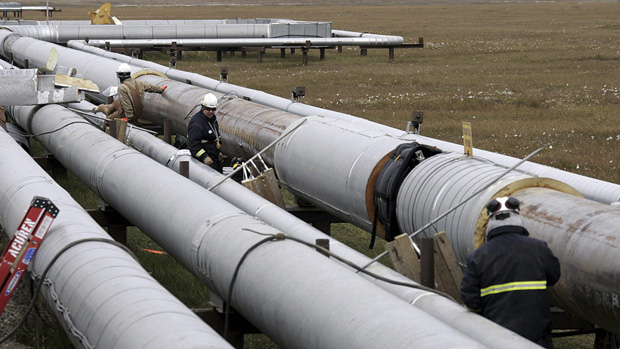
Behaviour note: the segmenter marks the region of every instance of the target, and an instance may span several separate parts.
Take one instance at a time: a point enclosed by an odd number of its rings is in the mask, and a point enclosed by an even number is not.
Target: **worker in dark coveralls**
[[[462,301],[471,310],[546,348],[553,348],[550,305],[546,288],[555,284],[560,277],[561,271],[559,262],[545,242],[530,237],[519,214],[519,200],[513,197],[502,197],[490,201],[486,206],[489,217],[487,229],[487,242],[470,255],[460,288]]]
[[[192,156],[221,173],[223,172],[222,159],[223,157],[220,151],[221,145],[221,140],[218,122],[215,113],[218,103],[217,97],[213,93],[208,93],[203,98],[201,102],[201,110],[192,117],[188,126],[188,147]]]

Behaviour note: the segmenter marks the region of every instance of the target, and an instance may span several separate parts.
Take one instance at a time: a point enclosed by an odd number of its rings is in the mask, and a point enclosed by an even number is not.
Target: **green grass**
[[[239,6],[166,8],[156,7],[113,7],[113,14],[121,19],[152,18],[287,18],[333,22],[333,28],[404,36],[406,43],[417,42],[418,37],[424,37],[425,49],[397,49],[394,61],[390,61],[386,50],[368,50],[368,56],[362,57],[358,48],[345,48],[341,54],[328,49],[325,60],[320,61],[318,51],[310,51],[308,67],[302,65],[300,51],[281,60],[279,50],[268,50],[261,64],[256,63],[256,53],[225,55],[222,62],[216,62],[215,52],[185,53],[176,68],[196,72],[217,79],[222,65],[229,69],[229,82],[288,98],[291,90],[300,85],[306,86],[305,103],[354,115],[404,130],[413,109],[425,112],[422,135],[461,144],[461,122],[472,122],[475,147],[522,158],[543,144],[551,142],[553,146],[536,156],[534,161],[561,169],[620,184],[619,161],[620,137],[618,109],[620,105],[620,72],[617,68],[620,57],[620,3],[523,2],[494,4],[413,4],[408,6]],[[144,252],[143,248],[160,249],[139,231],[129,230],[129,245],[137,254],[146,269],[174,294],[191,307],[204,307],[209,292],[170,257]],[[372,257],[384,250],[381,244],[368,251],[369,234],[347,224],[335,224],[332,236]],[[97,199],[87,192],[69,175],[56,177],[86,208],[96,207]],[[594,336],[555,339],[556,348],[591,348]],[[95,7],[71,7],[56,15],[54,19],[87,19],[86,13]],[[261,336],[250,336],[246,348],[273,348],[273,343]],[[168,56],[162,53],[147,53],[144,58],[166,64]]]

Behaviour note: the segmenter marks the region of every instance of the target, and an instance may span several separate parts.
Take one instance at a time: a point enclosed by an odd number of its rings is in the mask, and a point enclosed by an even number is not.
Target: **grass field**
[[[328,50],[326,60],[320,61],[318,52],[311,51],[308,67],[302,66],[300,53],[281,59],[279,51],[268,51],[261,64],[256,63],[256,54],[225,56],[222,62],[216,62],[215,53],[186,53],[176,67],[217,78],[222,65],[229,68],[229,82],[288,98],[292,89],[300,85],[306,86],[305,103],[351,114],[402,129],[414,109],[425,112],[422,135],[461,144],[461,123],[468,120],[473,126],[474,146],[522,158],[543,144],[552,143],[553,147],[536,156],[535,162],[620,184],[620,115],[620,70],[620,2],[539,2],[527,1],[522,3],[450,4],[417,4],[394,6],[360,6],[358,2],[343,2],[344,6],[209,6],[187,7],[113,7],[113,14],[121,19],[156,18],[291,18],[301,20],[331,21],[334,29],[401,35],[407,43],[416,42],[418,37],[424,37],[425,49],[397,49],[394,61],[389,61],[387,50],[369,50],[367,57],[360,56],[359,48],[345,48],[343,54]],[[181,299],[191,306],[203,306],[207,292],[187,272],[181,276],[197,287],[183,286],[197,291],[186,293],[175,287],[180,281],[165,275],[170,272],[157,267],[161,262],[173,264],[171,257],[148,254],[142,248],[157,248],[138,231],[130,231],[130,246],[138,253],[146,269],[151,271]],[[367,234],[359,232],[347,225],[339,225],[335,236],[367,253]],[[64,6],[54,19],[87,19],[87,11],[95,10],[94,6]],[[556,348],[592,348],[592,336],[555,340]],[[246,346],[260,348],[273,346],[267,340],[253,338]],[[86,207],[94,207],[96,200],[91,194],[78,194]],[[166,63],[166,54],[151,53],[144,58]],[[34,19],[42,19],[41,14],[27,14]],[[29,342],[36,347],[47,347],[43,344]],[[237,1],[242,5],[251,5],[246,1]]]

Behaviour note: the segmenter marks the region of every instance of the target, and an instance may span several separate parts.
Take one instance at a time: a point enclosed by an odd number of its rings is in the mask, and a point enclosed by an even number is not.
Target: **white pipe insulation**
[[[372,132],[388,134],[405,142],[416,142],[437,147],[445,151],[462,153],[462,145],[455,144],[414,134],[407,134],[403,131],[356,117],[351,115],[299,103],[263,92],[223,82],[194,73],[177,70],[169,67],[92,47],[79,42],[71,42],[67,45],[73,48],[123,62],[157,71],[174,80],[182,82],[190,81],[192,85],[203,87],[227,95],[245,97],[254,102],[283,111],[302,116],[320,115],[326,117],[345,120],[351,125],[355,124],[357,128],[366,129]],[[532,173],[534,175],[556,179],[575,188],[586,198],[607,204],[620,201],[620,185],[584,176],[527,161],[519,166],[520,170]],[[484,158],[503,166],[510,167],[518,163],[521,159],[475,148],[474,152],[477,157]]]
[[[128,128],[127,141],[134,147],[161,164],[179,172],[180,162],[185,161],[189,162],[189,178],[206,189],[220,182],[212,192],[245,212],[286,233],[313,244],[318,239],[329,239],[330,251],[361,267],[369,263],[369,258],[319,231],[310,225],[230,179],[220,183],[223,175],[160,139],[135,128]],[[525,340],[511,332],[467,310],[458,304],[434,293],[414,288],[395,285],[369,276],[364,273],[360,274],[375,284],[452,327],[486,345],[492,347],[500,343],[505,348],[525,348],[533,344],[529,341]],[[403,283],[415,283],[391,269],[379,263],[375,263],[366,269],[373,273]],[[71,105],[87,112],[92,109],[92,105],[84,101],[83,103]]]
[[[301,189],[311,188],[313,193],[305,193],[318,205],[336,211],[340,211],[340,215],[350,215],[353,222],[360,221],[367,226],[370,221],[368,213],[368,205],[365,212],[361,209],[365,206],[361,202],[363,194],[369,188],[351,185],[349,194],[349,198],[353,201],[345,203],[346,210],[341,207],[338,200],[343,200],[335,195],[308,183],[299,180],[300,189],[296,183],[294,187],[298,192],[303,194]],[[395,132],[395,130],[349,116],[344,115],[341,119],[342,124],[338,128],[344,132],[356,135],[356,137],[366,137],[370,142],[375,142],[374,136],[368,136],[372,133],[381,135],[385,142],[393,142],[397,140],[403,143],[409,141],[416,140],[420,143],[430,145],[437,145],[444,150],[450,150],[450,144],[446,142],[439,141],[413,135],[404,135],[400,132]],[[618,200],[618,185],[595,180],[585,177],[566,173],[566,172],[552,169],[547,175],[562,181],[564,173],[569,180],[563,182],[574,185],[579,191],[585,195],[607,203]],[[244,150],[257,152],[260,148],[260,144],[266,145],[272,140],[286,127],[288,121],[282,123],[280,118],[276,117],[269,120],[269,123],[281,122],[277,128],[273,128],[266,133],[253,133],[259,128],[255,127],[244,129],[245,133],[240,136],[252,140],[243,145],[250,148]],[[171,117],[181,124],[184,122],[183,119],[187,114],[180,115],[177,110],[166,105],[167,101],[163,99],[157,99],[161,96],[149,97],[145,112],[146,117],[156,118]],[[333,154],[334,149],[340,152],[351,151],[349,150],[342,150],[341,147],[332,146],[324,163],[316,162],[314,167],[311,168],[312,171],[322,171],[330,174],[330,178],[334,178],[334,174],[338,174],[338,179],[343,178],[351,173],[344,170],[335,172],[332,170],[333,161],[339,161],[338,156],[343,154]],[[226,115],[238,115],[235,109],[242,110],[250,109],[257,112],[253,115],[257,118],[252,120],[256,126],[261,124],[259,108],[256,106],[250,106],[249,102],[237,100],[223,102],[219,112],[226,114],[228,109],[230,112]],[[196,84],[196,80],[205,81],[206,78],[193,74],[176,71],[167,68],[163,69],[159,66],[162,71],[164,71],[173,78],[181,80],[181,78],[195,78],[191,82]],[[302,130],[310,130],[310,125],[315,128],[323,127],[317,119],[312,122],[308,122],[288,138],[290,138],[286,145],[289,146],[293,144],[290,140],[302,136]],[[296,174],[301,173],[296,171],[307,171],[307,167],[292,169],[289,176],[285,175],[280,176],[289,186],[293,186],[291,182],[296,180]],[[373,163],[372,156],[377,156],[379,155],[369,152],[364,157],[356,160],[350,166],[357,166],[357,162],[361,163],[364,160],[368,160],[368,163]],[[299,141],[294,146],[299,149],[303,149],[304,155],[307,149],[314,149],[314,144],[310,144]],[[228,85],[223,85],[218,82],[216,88],[223,92],[233,93],[237,90]],[[112,71],[99,72],[93,75],[93,79],[100,79],[104,81],[106,77],[112,74]],[[522,167],[526,170],[535,174],[542,171],[537,171],[539,165],[531,164],[531,167]],[[141,78],[147,80],[160,79],[160,83],[170,84],[170,81],[159,78],[146,76]],[[283,162],[282,164],[275,160],[277,171],[280,175],[280,166],[288,166]],[[494,154],[494,156],[500,157],[505,162],[509,162],[514,161],[500,155]],[[370,168],[365,168],[366,174],[357,173],[356,176],[369,176],[368,172]],[[293,116],[282,113],[281,116],[294,120]],[[288,105],[284,109],[291,109],[300,105],[298,102],[296,106]],[[158,65],[151,63],[143,65],[157,68]],[[185,100],[184,105],[191,105],[193,100]],[[277,97],[275,97],[275,103],[282,107],[284,103],[279,103]],[[606,265],[597,264],[597,268],[607,268]],[[32,55],[37,49],[31,49],[28,54]],[[369,132],[374,124],[377,131]],[[130,62],[138,62],[138,61],[128,58],[126,60]],[[613,232],[605,232],[611,236],[617,233]],[[172,94],[176,86],[172,86],[170,91]],[[335,121],[323,122],[326,124],[335,123]],[[341,132],[338,130],[334,129],[329,132]],[[302,172],[299,178],[305,178]],[[347,190],[347,187],[343,187],[339,190]],[[267,94],[260,94],[256,94],[263,97]],[[291,155],[297,152],[290,150]],[[191,90],[188,86],[182,88]],[[307,139],[313,139],[313,137],[304,137]],[[481,151],[477,151],[477,154],[484,153]],[[271,99],[267,99],[267,102],[271,103]],[[610,328],[609,324],[602,324]],[[593,309],[593,313],[599,309]],[[4,45],[5,50],[8,45]],[[329,126],[324,129],[329,130]],[[448,148],[443,148],[444,144]],[[453,147],[459,147],[455,145],[451,145]],[[254,145],[256,148],[249,147]],[[96,50],[92,48],[88,50]],[[314,135],[322,133],[314,133]],[[582,296],[586,295],[582,292]],[[545,166],[544,168],[551,169]],[[393,139],[389,141],[386,139]],[[612,278],[611,281],[616,280]]]
[[[122,25],[92,25],[87,21],[57,21],[48,23],[32,22],[5,23],[3,27],[21,35],[49,42],[64,44],[72,40],[89,40],[89,45],[101,47],[108,45],[112,47],[150,48],[155,46],[176,44],[185,47],[224,47],[305,45],[307,40],[311,41],[313,46],[334,46],[338,45],[351,46],[393,46],[402,44],[405,40],[399,36],[385,35],[331,30],[331,22],[321,22],[297,21],[285,19],[230,19],[228,20],[136,20],[124,21]]]
[[[120,25],[93,25],[89,24],[59,25],[4,25],[3,27],[21,35],[49,42],[63,44],[71,40],[83,40],[160,39],[190,39],[211,38],[215,39],[248,38],[266,38],[290,36],[300,36],[310,38],[328,37],[331,33],[331,23],[317,23],[295,22],[293,23],[269,23],[265,24],[253,23],[234,24],[216,23],[192,24],[168,24],[164,23],[150,24]]]
[[[164,348],[185,347],[233,348],[229,344],[182,303],[165,289],[126,252],[118,247],[102,242],[93,241],[76,245],[65,251],[52,267],[47,276],[54,288],[57,299],[52,296],[49,286],[43,286],[42,293],[75,347],[94,348],[133,348],[156,347]],[[68,245],[78,240],[90,238],[112,239],[68,193],[52,180],[4,130],[0,128],[0,209],[0,220],[7,233],[12,234],[17,228],[34,195],[48,197],[59,209],[60,213],[51,226],[31,266],[31,272],[35,275],[41,275],[55,256]]]
[[[196,184],[178,175],[96,129],[83,123],[83,119],[59,106],[52,105],[37,109],[17,106],[13,110],[14,118],[31,133],[40,133],[66,126],[63,131],[39,137],[42,144],[67,168],[134,224],[147,234],[218,295],[227,295],[235,268],[249,249],[269,235],[279,235],[280,231],[257,220]],[[237,276],[231,301],[232,306],[257,327],[283,347],[317,348],[370,347],[410,348],[464,347],[479,348],[486,346],[379,288],[312,249],[295,242],[284,240],[263,244],[248,254]]]
[[[170,46],[173,42],[180,46],[189,48],[202,47],[212,48],[233,47],[261,47],[284,46],[299,46],[306,45],[307,41],[313,46],[356,46],[375,47],[399,45],[403,43],[402,37],[378,35],[373,37],[369,37],[357,38],[359,37],[345,38],[338,37],[330,38],[310,38],[306,37],[300,38],[291,37],[277,38],[253,38],[209,39],[162,39],[120,40],[122,39],[110,40],[103,39],[95,40],[89,40],[87,44],[91,46],[103,48],[107,46],[115,48],[138,48],[147,49],[159,46]]]

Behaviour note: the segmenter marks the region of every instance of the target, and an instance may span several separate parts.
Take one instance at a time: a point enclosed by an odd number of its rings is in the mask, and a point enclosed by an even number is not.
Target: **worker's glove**
[[[203,163],[209,166],[212,166],[213,165],[213,161],[208,155],[203,161]]]
[[[163,86],[162,89],[162,94],[163,92],[164,91],[167,89],[167,86]]]
[[[103,104],[102,104],[92,108],[93,112],[102,112],[107,115],[109,114],[107,105]]]
[[[218,156],[219,161],[222,162],[224,158],[224,155],[220,152]]]

